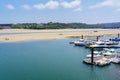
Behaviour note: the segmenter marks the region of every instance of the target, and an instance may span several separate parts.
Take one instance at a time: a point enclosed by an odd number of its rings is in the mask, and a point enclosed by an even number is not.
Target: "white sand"
[[[0,42],[19,42],[23,41],[36,40],[46,40],[61,39],[73,37],[79,37],[83,35],[86,36],[94,36],[109,35],[118,35],[116,34],[120,33],[120,29],[60,29],[44,30],[38,30],[22,29],[2,29],[4,30],[0,30],[0,33],[15,33],[19,32],[17,33],[26,32],[33,32],[33,33],[32,33],[28,34],[23,34],[7,35],[1,35],[0,38]],[[98,31],[99,32],[94,32],[94,31]],[[91,32],[89,31],[94,30]],[[34,32],[37,32],[39,33],[37,33],[35,33]],[[41,32],[43,33],[40,33],[39,32]]]

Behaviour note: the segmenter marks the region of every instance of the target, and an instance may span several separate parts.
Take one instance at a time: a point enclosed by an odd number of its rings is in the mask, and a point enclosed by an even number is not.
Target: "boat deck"
[[[93,47],[96,48],[120,48],[120,45],[100,45],[98,46],[89,46],[89,48]]]
[[[94,64],[96,61],[103,59],[101,58],[105,58],[110,59],[115,57],[115,55],[110,55],[112,56],[107,56],[94,58],[94,62],[93,60]],[[91,64],[91,58],[87,58],[82,61],[88,64]]]

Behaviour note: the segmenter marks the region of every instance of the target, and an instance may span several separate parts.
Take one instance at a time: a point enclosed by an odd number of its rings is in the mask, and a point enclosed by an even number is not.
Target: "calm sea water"
[[[88,55],[90,52],[90,50],[82,47],[76,47],[70,44],[69,45],[69,41],[72,41],[72,39],[67,39],[63,40],[55,40],[37,41],[24,42],[16,43],[0,43],[0,80],[120,80],[120,65],[116,64],[112,64],[108,66],[102,67],[93,66],[84,64],[82,61],[85,57],[87,53]]]

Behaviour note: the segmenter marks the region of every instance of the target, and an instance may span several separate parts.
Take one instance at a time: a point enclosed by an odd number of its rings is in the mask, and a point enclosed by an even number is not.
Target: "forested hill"
[[[94,24],[79,23],[54,23],[51,22],[47,23],[40,23],[42,24],[34,23],[21,23],[8,25],[7,28],[16,28],[23,29],[58,29],[73,28],[120,28],[120,22],[116,23],[108,23]],[[0,28],[5,28],[7,27],[5,27],[6,25],[7,24],[2,24],[2,26],[0,23]]]

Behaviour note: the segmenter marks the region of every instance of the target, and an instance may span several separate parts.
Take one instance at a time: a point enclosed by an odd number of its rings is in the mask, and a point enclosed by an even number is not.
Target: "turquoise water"
[[[82,47],[76,47],[68,43],[73,40],[71,39],[67,39],[63,40],[54,40],[38,41],[34,41],[15,43],[0,43],[0,80],[120,80],[120,65],[116,64],[112,64],[108,66],[102,67],[93,66],[84,64],[82,61],[85,57],[87,53],[88,55],[90,52],[90,50]]]

